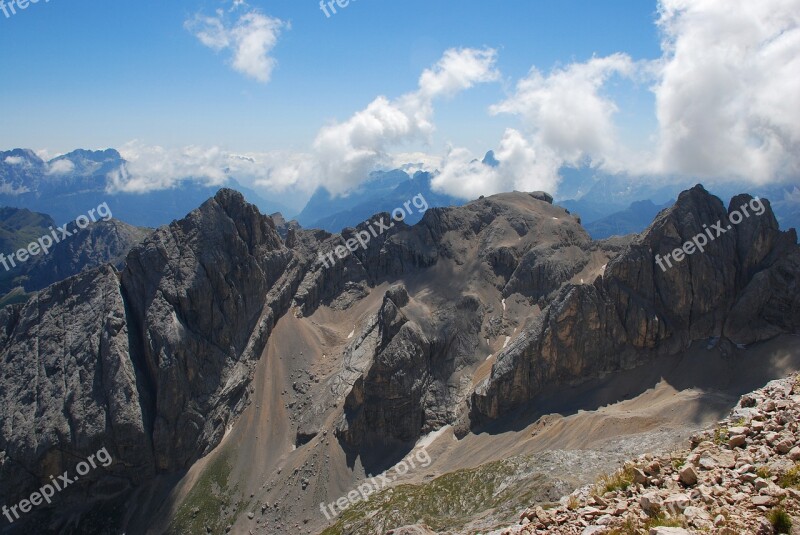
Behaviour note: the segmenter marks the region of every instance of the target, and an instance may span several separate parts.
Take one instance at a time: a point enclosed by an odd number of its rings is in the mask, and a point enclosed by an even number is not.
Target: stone
[[[652,461],[645,466],[644,471],[648,475],[653,476],[661,473],[661,464],[657,461]]]
[[[736,458],[733,452],[727,451],[717,451],[711,455],[717,463],[720,466],[724,468],[733,468],[736,464]]]
[[[795,448],[794,442],[788,439],[783,439],[775,445],[775,450],[782,454],[788,454],[794,446]]]
[[[688,506],[683,511],[684,516],[691,521],[701,520],[706,521],[711,521],[711,517],[709,513],[703,509],[693,506]]]
[[[648,482],[648,479],[644,472],[638,468],[633,468],[633,482],[636,484],[644,484]]]
[[[718,466],[716,461],[712,457],[705,455],[700,458],[698,465],[699,467],[705,470],[712,470]]]
[[[728,442],[729,447],[733,448],[737,448],[745,446],[747,440],[746,435],[742,434],[731,436]]]
[[[685,466],[680,470],[679,475],[680,480],[684,485],[691,486],[696,484],[698,480],[697,474],[692,466]]]
[[[776,504],[777,500],[771,496],[766,496],[761,495],[757,496],[753,496],[751,499],[752,505],[759,507],[759,506],[764,507],[770,507]]]
[[[603,535],[608,532],[608,528],[601,525],[597,526],[591,526],[587,527],[581,531],[581,535]]]
[[[657,492],[651,492],[641,496],[639,499],[639,504],[643,511],[648,514],[657,514],[661,507],[661,501]]]
[[[674,516],[681,514],[692,502],[692,501],[689,495],[681,493],[682,494],[674,494],[667,497],[663,502],[663,508]]]

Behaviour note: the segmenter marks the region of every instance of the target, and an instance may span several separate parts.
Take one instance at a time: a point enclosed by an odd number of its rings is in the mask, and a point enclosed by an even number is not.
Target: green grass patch
[[[714,432],[713,438],[713,442],[718,445],[727,444],[730,437],[727,429],[723,428],[717,428]]]
[[[634,466],[627,463],[621,470],[609,475],[602,476],[596,485],[598,494],[602,495],[608,492],[612,492],[616,491],[625,490],[633,483],[634,475]]]
[[[363,534],[382,533],[399,526],[420,523],[424,523],[435,531],[455,530],[461,528],[474,515],[490,510],[513,519],[518,511],[541,499],[541,490],[545,485],[543,476],[534,473],[532,467],[534,463],[527,457],[515,457],[469,469],[465,469],[443,475],[426,484],[416,485],[403,484],[385,489],[373,495],[366,501],[356,503],[338,516],[335,523],[327,528],[321,535]]]
[[[761,466],[756,469],[756,473],[759,477],[763,479],[768,480],[772,477],[772,474],[770,470],[767,466]]]
[[[791,487],[793,488],[800,489],[800,463],[796,463],[795,466],[784,474],[779,477],[778,484],[783,488],[787,488]]]
[[[238,495],[238,487],[229,488],[229,477],[231,469],[230,453],[222,451],[205,468],[179,508],[168,529],[169,535],[194,535],[206,532],[206,526],[210,527],[213,533],[223,533],[227,523],[223,515],[223,509],[239,509],[241,502],[233,503],[233,496]]]
[[[774,508],[769,512],[768,518],[774,529],[776,534],[790,534],[792,527],[792,521],[790,516],[781,508]]]

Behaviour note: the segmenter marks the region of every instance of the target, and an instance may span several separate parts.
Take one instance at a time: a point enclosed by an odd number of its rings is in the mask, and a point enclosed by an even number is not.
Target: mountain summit
[[[645,232],[629,237],[594,242],[574,217],[542,193],[503,193],[455,207],[429,209],[417,225],[396,224],[330,267],[318,262],[319,255],[351,242],[363,225],[339,233],[291,228],[282,240],[273,221],[236,192],[224,189],[184,218],[159,229],[130,251],[121,272],[107,265],[53,284],[28,302],[2,309],[0,400],[0,502],[15,503],[39,487],[51,473],[74,472],[77,462],[105,446],[113,459],[112,465],[73,484],[52,506],[42,507],[13,527],[32,531],[80,525],[82,532],[219,532],[227,526],[266,534],[321,530],[329,520],[319,515],[318,502],[330,503],[371,475],[383,473],[417,446],[451,431],[453,439],[440,446],[441,467],[466,468],[471,456],[501,455],[506,441],[496,433],[516,434],[521,415],[535,413],[552,392],[679,358],[699,341],[726,353],[800,330],[800,249],[795,232],[781,232],[769,205],[709,243],[705,250],[662,272],[655,255],[664,256],[753,199],[745,194],[733,198],[728,207],[700,186],[681,194],[673,207],[661,212]],[[469,447],[493,435],[495,447]],[[390,220],[387,212],[371,218]]]

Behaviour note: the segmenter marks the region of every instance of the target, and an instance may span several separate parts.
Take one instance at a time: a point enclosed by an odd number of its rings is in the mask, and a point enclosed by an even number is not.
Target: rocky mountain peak
[[[185,217],[155,231],[130,251],[121,272],[107,265],[50,286],[29,302],[1,313],[0,352],[5,370],[0,382],[0,474],[14,486],[4,487],[0,498],[9,501],[35,488],[52,467],[70,469],[71,458],[92,453],[102,441],[116,460],[107,477],[123,477],[127,483],[113,488],[122,495],[159,474],[178,474],[215,449],[236,422],[255,396],[267,396],[253,385],[256,366],[271,358],[269,377],[307,377],[293,383],[294,401],[287,388],[260,402],[273,404],[300,454],[335,439],[348,467],[378,474],[428,434],[451,425],[461,437],[522,409],[546,389],[577,383],[679,354],[697,340],[713,340],[723,349],[800,329],[800,254],[795,235],[778,230],[768,202],[737,195],[728,208],[699,186],[685,193],[639,236],[594,242],[576,219],[544,193],[505,193],[477,200],[458,208],[431,208],[417,225],[393,224],[387,212],[339,233],[294,229],[284,243],[274,222],[234,191],[223,189]],[[662,271],[657,261],[718,224],[725,231]],[[274,352],[302,341],[313,355]],[[45,431],[33,433],[32,421],[44,411]],[[37,395],[24,395],[19,385],[36,384]],[[734,213],[746,205],[751,213],[740,220]],[[333,264],[319,260],[338,249]],[[279,341],[269,339],[283,328]]]

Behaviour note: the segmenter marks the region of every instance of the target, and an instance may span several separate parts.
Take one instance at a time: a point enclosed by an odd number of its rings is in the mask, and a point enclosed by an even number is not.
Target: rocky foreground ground
[[[717,428],[692,437],[690,449],[661,456],[642,456],[627,464],[618,472],[602,479],[596,485],[580,489],[561,499],[559,506],[548,508],[538,506],[525,510],[518,525],[494,532],[490,535],[543,534],[615,535],[629,534],[674,535],[696,533],[713,533],[722,535],[790,533],[800,533],[800,432],[800,374],[768,384],[763,388],[743,397],[727,419],[720,422]]]

